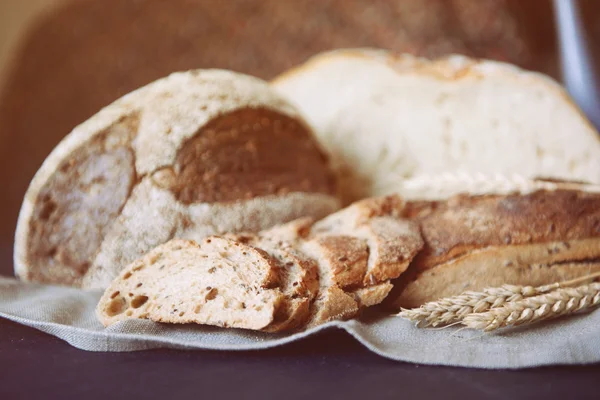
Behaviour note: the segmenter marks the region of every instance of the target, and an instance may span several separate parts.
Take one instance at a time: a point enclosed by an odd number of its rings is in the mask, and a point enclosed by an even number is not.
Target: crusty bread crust
[[[311,230],[311,235],[316,236],[343,235],[365,240],[369,249],[369,253],[367,267],[361,285],[372,285],[396,278],[405,271],[410,262],[414,258],[424,245],[418,224],[412,221],[399,218],[404,212],[405,203],[399,195],[390,195],[361,200],[316,222]]]
[[[485,248],[489,246],[519,245],[561,241],[566,242],[588,238],[600,237],[600,194],[569,190],[555,190],[553,191],[539,191],[524,195],[520,194],[479,196],[460,195],[445,201],[438,202],[410,203],[405,210],[405,216],[416,219],[420,224],[423,237],[427,244],[417,263],[419,269],[426,269],[446,262],[474,250]]]
[[[352,318],[356,316],[359,310],[358,304],[352,295],[345,292],[337,286],[334,285],[330,286],[323,286],[319,292],[319,294],[311,308],[312,312],[305,328],[309,328],[323,324],[333,320],[344,320]]]
[[[15,273],[24,280],[79,286],[84,279],[86,287],[105,287],[123,266],[172,237],[199,239],[210,234],[244,230],[258,230],[302,216],[322,217],[340,207],[334,193],[334,182],[324,154],[313,139],[310,129],[294,108],[259,79],[223,70],[198,70],[170,75],[124,96],[73,130],[51,153],[35,176],[26,194],[19,218],[15,240]]]
[[[324,265],[331,274],[332,282],[342,288],[354,285],[361,285],[368,268],[369,249],[366,241],[355,237],[342,235],[323,235],[307,241],[303,249],[305,253],[317,260],[320,264]]]
[[[594,190],[586,191],[587,186],[570,183],[563,185],[558,181],[555,190],[539,190],[531,192],[496,195],[459,195],[444,201],[432,201],[409,202],[404,210],[404,217],[412,219],[420,224],[425,246],[404,274],[394,282],[394,289],[385,302],[396,309],[416,307],[426,302],[459,294],[466,290],[474,290],[506,284],[529,285],[533,286],[557,282],[599,271],[600,259],[600,193]]]

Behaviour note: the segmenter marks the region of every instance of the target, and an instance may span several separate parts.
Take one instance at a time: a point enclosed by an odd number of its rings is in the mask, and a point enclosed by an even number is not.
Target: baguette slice
[[[406,270],[410,262],[424,246],[417,223],[401,218],[405,205],[401,197],[396,194],[382,197],[371,198],[359,201],[317,222],[311,232],[313,236],[345,235],[365,241],[369,251],[368,260],[361,284],[366,285],[372,285],[396,278]]]
[[[417,223],[400,219],[404,206],[403,200],[396,195],[367,199],[355,203],[315,223],[301,245],[301,250],[316,260],[319,267],[320,285],[319,295],[312,308],[312,315],[307,326],[315,326],[334,319],[344,319],[356,316],[361,308],[379,304],[385,299],[392,287],[389,280],[396,278],[404,271],[423,246]]]
[[[271,83],[279,92],[297,105],[314,129],[321,142],[332,156],[333,165],[341,179],[339,188],[346,203],[361,198],[404,190],[400,181],[416,175],[433,175],[459,172],[493,174],[521,174],[526,177],[549,176],[600,183],[600,142],[598,134],[569,97],[564,89],[549,77],[526,71],[505,63],[471,59],[456,55],[431,61],[411,56],[366,49],[351,49],[322,53],[277,78]],[[408,190],[402,195],[421,197],[419,192]]]
[[[332,282],[341,288],[354,285],[361,285],[368,268],[369,249],[366,241],[352,236],[336,235],[328,235],[326,236],[320,236],[306,242],[302,248],[304,252],[316,260],[319,265],[326,270]]]
[[[271,258],[264,252],[228,239],[216,237],[209,237],[199,245],[192,241],[173,240],[157,247],[140,259],[127,266],[106,290],[97,307],[97,315],[105,327],[128,318],[139,318],[168,323],[195,323],[257,330],[265,328],[273,322],[285,296],[275,287],[278,279],[278,268]]]
[[[351,292],[351,294],[354,298],[359,308],[364,308],[373,306],[382,303],[388,295],[394,286],[388,281],[386,282],[362,288],[357,289]]]
[[[296,250],[291,243],[278,240],[269,235],[245,233],[225,235],[226,237],[261,250],[268,254],[273,259],[277,266],[280,278],[279,286],[285,297],[283,306],[279,308],[274,320],[265,330],[275,332],[294,329],[304,324],[309,316],[311,303],[318,293],[319,281],[316,262]]]
[[[323,284],[319,290],[319,294],[311,308],[311,313],[306,328],[310,328],[335,320],[346,320],[357,316],[359,309],[358,303],[353,296],[345,292],[335,285]]]

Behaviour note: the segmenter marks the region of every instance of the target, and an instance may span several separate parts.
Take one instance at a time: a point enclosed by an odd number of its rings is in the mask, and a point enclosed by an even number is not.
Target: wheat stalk
[[[420,199],[435,200],[445,198],[461,193],[466,193],[471,195],[492,194],[507,194],[516,193],[525,194],[541,190],[551,191],[561,189],[570,189],[596,193],[600,193],[600,185],[565,181],[555,182],[531,179],[520,175],[505,175],[499,174],[491,175],[476,173],[455,172],[432,175],[418,175],[408,178],[394,175],[390,175],[390,182],[384,182],[381,189],[397,184],[394,180],[401,180],[399,191],[409,198],[417,194]]]
[[[498,308],[491,309],[485,312],[466,315],[462,321],[465,327],[482,330],[488,332],[504,327],[522,325],[590,309],[600,305],[600,283],[593,283],[573,288],[560,288],[548,293],[515,301],[509,302]]]
[[[462,321],[467,315],[475,313],[482,313],[492,309],[501,307],[510,302],[514,302],[525,298],[540,295],[562,287],[566,287],[592,279],[600,277],[600,273],[596,273],[571,280],[538,287],[526,286],[504,285],[500,287],[483,289],[481,292],[469,291],[459,295],[427,303],[418,308],[412,309],[404,309],[397,315],[417,323],[417,327],[442,326]]]
[[[418,308],[412,309],[404,309],[397,315],[410,320],[416,322],[418,327],[438,326],[445,325],[460,321],[468,314],[484,312],[491,308],[501,306],[508,301],[518,300],[528,296],[539,294],[536,288],[530,286],[522,287],[510,285],[505,285],[501,287],[484,289],[480,292],[469,291],[459,295],[427,303]]]

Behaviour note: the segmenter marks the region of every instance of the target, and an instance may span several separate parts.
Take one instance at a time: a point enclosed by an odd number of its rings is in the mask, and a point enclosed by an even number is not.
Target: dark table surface
[[[552,367],[510,371],[498,371],[426,366],[390,361],[371,353],[342,331],[330,331],[306,340],[275,349],[252,352],[233,352],[158,350],[126,353],[96,353],[79,350],[56,338],[0,318],[0,399],[117,399],[162,398],[169,399],[194,397],[213,400],[223,398],[258,399],[316,399],[320,398],[400,399],[595,399],[599,398],[600,365],[569,367]]]

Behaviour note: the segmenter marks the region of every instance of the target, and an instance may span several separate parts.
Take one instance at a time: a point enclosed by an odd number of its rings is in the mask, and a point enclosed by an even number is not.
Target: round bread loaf
[[[401,184],[405,179],[421,175],[436,176],[443,173],[474,173],[511,175],[516,173],[525,177],[552,177],[600,183],[600,142],[598,134],[560,85],[544,75],[525,71],[511,65],[494,61],[476,60],[456,55],[434,60],[427,60],[408,55],[397,55],[380,50],[357,49],[328,52],[314,57],[306,63],[283,74],[273,82],[274,87],[297,106],[313,127],[322,144],[331,155],[333,168],[339,173],[341,194],[346,202],[370,196],[382,195],[398,191],[406,197],[420,198],[422,193],[406,190]]]
[[[15,273],[24,280],[96,288],[105,288],[124,266],[156,246],[174,237],[197,240],[212,234],[241,231],[255,231],[302,216],[322,217],[340,207],[335,196],[335,184],[326,156],[317,145],[308,126],[291,106],[259,79],[223,70],[198,70],[173,74],[137,90],[116,101],[73,130],[51,153],[35,176],[27,192],[20,212],[15,241]]]

